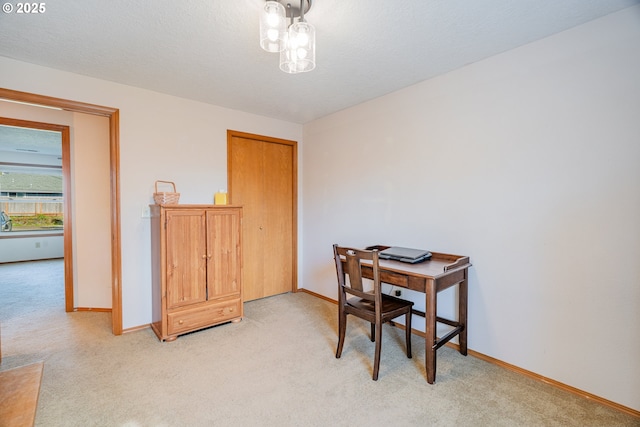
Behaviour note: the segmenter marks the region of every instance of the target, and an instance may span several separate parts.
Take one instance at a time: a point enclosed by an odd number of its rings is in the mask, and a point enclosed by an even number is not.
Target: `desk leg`
[[[426,281],[426,296],[425,319],[426,325],[425,348],[426,370],[427,382],[432,385],[435,381],[436,371],[436,351],[435,347],[436,339],[437,296],[437,294],[435,285],[435,281],[431,279]]]
[[[459,322],[462,326],[462,330],[459,334],[459,341],[460,353],[465,356],[467,355],[467,317],[468,295],[468,282],[466,276],[465,279],[459,283],[459,289],[458,301],[459,307],[458,306],[459,315]]]

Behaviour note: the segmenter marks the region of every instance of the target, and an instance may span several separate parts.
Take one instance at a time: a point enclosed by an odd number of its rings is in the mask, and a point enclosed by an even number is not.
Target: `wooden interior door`
[[[243,251],[244,255],[243,300],[247,301],[296,290],[297,236],[297,218],[296,214],[297,188],[297,142],[232,131],[228,131],[228,190],[231,203],[243,207]]]

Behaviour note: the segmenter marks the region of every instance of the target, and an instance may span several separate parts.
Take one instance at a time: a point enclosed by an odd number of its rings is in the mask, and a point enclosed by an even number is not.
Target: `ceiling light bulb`
[[[284,6],[276,1],[267,1],[263,10],[260,16],[260,45],[266,52],[279,52],[284,50],[286,29],[286,12]]]
[[[309,41],[309,38],[307,34],[305,33],[299,33],[296,38],[296,41],[298,45],[307,45]]]
[[[297,22],[289,27],[286,48],[280,54],[280,69],[285,72],[290,73],[298,73],[312,71],[315,67],[315,30],[313,26],[305,22]]]
[[[279,33],[277,29],[269,29],[267,32],[267,36],[270,41],[273,42],[277,41],[279,36]]]
[[[267,16],[266,21],[268,25],[268,26],[273,27],[275,28],[279,26],[281,20],[279,15],[277,14],[277,10],[269,10],[271,11],[267,11]]]

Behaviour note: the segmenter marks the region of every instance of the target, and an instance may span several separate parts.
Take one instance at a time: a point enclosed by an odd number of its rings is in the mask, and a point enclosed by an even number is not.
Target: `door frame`
[[[293,176],[292,225],[292,241],[291,243],[293,252],[292,267],[292,287],[291,292],[295,293],[298,292],[298,214],[298,162],[297,141],[278,138],[254,134],[228,129],[227,132],[227,184],[228,188],[229,202],[233,205],[233,184],[231,178],[232,174],[231,153],[231,142],[234,137],[256,140],[262,142],[280,144],[291,146],[293,150],[292,169]]]
[[[30,93],[17,91],[0,87],[0,98],[23,103],[57,108],[67,111],[103,116],[109,119],[110,168],[111,238],[111,251],[112,307],[111,311],[112,323],[112,333],[120,336],[123,332],[122,323],[121,250],[120,201],[119,156],[119,109]],[[67,229],[71,238],[71,222],[68,227],[65,219],[64,231],[65,247],[65,259],[72,259],[71,253],[67,254]],[[73,283],[73,270],[65,268],[65,297],[68,293],[67,282]],[[71,309],[69,309],[69,302],[66,303],[66,311],[73,311],[73,298],[71,298]],[[67,157],[69,163],[71,158]]]

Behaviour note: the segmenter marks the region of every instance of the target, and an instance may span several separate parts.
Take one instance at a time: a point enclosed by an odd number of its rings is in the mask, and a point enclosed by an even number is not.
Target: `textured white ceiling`
[[[304,123],[539,39],[636,4],[638,0],[316,0],[305,18],[317,28],[317,68],[309,73],[288,75],[278,69],[278,55],[261,51],[258,42],[258,15],[265,0],[49,0],[42,14],[0,13],[0,55],[15,59],[293,122]]]

